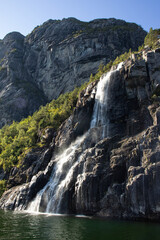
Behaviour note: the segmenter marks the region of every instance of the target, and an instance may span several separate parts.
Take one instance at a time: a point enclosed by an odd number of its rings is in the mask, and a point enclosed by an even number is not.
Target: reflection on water
[[[23,240],[27,239],[48,240],[108,240],[160,240],[160,224],[143,223],[123,222],[102,220],[98,219],[80,218],[63,216],[43,215],[31,215],[24,213],[20,213],[6,212],[0,211],[0,240]]]

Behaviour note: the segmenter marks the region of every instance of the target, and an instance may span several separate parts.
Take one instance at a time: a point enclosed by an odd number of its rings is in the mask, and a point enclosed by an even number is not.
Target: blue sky
[[[134,22],[142,26],[146,30],[148,31],[150,27],[156,28],[160,28],[160,0],[95,0],[1,0],[0,5],[0,40],[8,33],[14,31],[18,31],[25,35],[26,35],[32,31],[34,27],[41,24],[49,19],[60,19],[70,17],[74,17],[79,19],[83,21],[88,21],[92,20],[96,18],[109,18],[113,17],[115,18],[122,19],[129,22]]]

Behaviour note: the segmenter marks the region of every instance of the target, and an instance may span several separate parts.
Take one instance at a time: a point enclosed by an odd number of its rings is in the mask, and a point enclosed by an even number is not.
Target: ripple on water
[[[120,221],[110,221],[99,219],[88,218],[79,216],[75,217],[71,216],[54,215],[48,214],[37,214],[21,213],[6,211],[8,212],[0,211],[0,240],[24,240],[28,239],[47,240],[112,240],[149,240],[153,239],[155,240],[159,240],[160,232],[160,224],[143,223],[141,222],[137,223]]]

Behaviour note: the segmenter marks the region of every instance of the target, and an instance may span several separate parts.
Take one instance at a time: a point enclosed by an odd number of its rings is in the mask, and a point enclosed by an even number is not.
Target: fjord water
[[[124,222],[95,219],[82,218],[61,216],[45,215],[30,215],[25,213],[9,212],[0,211],[0,240],[24,240],[28,239],[47,240],[152,240],[160,240],[160,226],[159,224],[136,222],[137,223],[129,222]]]

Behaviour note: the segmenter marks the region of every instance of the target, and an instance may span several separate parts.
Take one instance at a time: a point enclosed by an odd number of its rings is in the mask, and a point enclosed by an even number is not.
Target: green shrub
[[[5,171],[9,171],[13,166],[19,167],[25,155],[30,149],[38,146],[42,146],[44,144],[40,136],[40,132],[41,134],[45,128],[52,127],[55,132],[63,121],[69,117],[72,113],[76,105],[79,93],[82,90],[88,85],[85,83],[79,88],[75,88],[75,90],[71,92],[60,95],[58,99],[52,101],[45,106],[41,106],[39,110],[34,113],[33,115],[21,120],[20,122],[14,122],[10,125],[5,125],[0,131],[0,165]]]
[[[3,193],[6,189],[6,181],[4,180],[0,180],[0,197],[1,197]]]
[[[158,38],[159,40],[160,38],[160,29],[154,29],[154,31],[151,27],[150,30],[146,37],[145,38],[144,43],[147,47],[147,45],[151,48],[153,49],[156,48]]]

